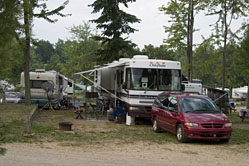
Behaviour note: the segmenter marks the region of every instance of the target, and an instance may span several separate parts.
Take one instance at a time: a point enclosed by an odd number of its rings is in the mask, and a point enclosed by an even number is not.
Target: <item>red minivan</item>
[[[170,132],[176,134],[176,137],[179,142],[186,142],[190,139],[219,140],[223,142],[228,142],[230,138],[232,131],[232,124],[225,114],[222,113],[219,108],[215,105],[211,99],[205,96],[201,95],[185,93],[170,93],[164,92],[159,95],[155,100],[152,106],[151,115],[151,119],[153,123],[153,131],[158,132],[161,130],[165,130]]]

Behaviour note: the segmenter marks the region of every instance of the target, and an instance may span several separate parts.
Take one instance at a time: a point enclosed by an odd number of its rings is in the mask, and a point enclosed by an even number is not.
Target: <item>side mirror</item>
[[[122,88],[125,89],[127,88],[125,87],[127,87],[125,82],[122,83]]]
[[[181,91],[185,91],[185,85],[183,84],[181,84]]]
[[[176,108],[172,107],[168,107],[168,110],[171,112],[178,112]]]
[[[126,83],[122,83],[122,88],[124,91],[128,93],[128,90],[125,88],[127,88]]]
[[[165,109],[165,106],[161,103],[159,103],[159,108],[164,109]]]

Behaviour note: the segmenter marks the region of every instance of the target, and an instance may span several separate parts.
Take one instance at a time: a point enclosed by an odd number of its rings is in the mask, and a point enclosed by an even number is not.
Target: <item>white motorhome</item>
[[[54,85],[54,90],[53,92],[54,100],[59,101],[63,98],[64,95],[68,95],[70,92],[72,95],[73,87],[73,81],[67,78],[59,73],[55,71],[46,71],[43,69],[36,69],[36,71],[34,72],[30,72],[30,82],[31,98],[31,102],[37,104],[39,104],[39,106],[42,106],[47,103],[48,99],[47,98],[47,94],[43,88],[42,90],[42,84],[48,81],[52,82]],[[24,74],[22,71],[21,76],[21,87],[25,87]],[[25,97],[25,93],[24,89],[21,93],[21,97],[23,98]]]
[[[150,117],[150,113],[152,104],[157,95],[165,91],[181,91],[181,63],[177,61],[162,60],[152,59],[148,59],[148,56],[142,55],[136,55],[132,58],[122,58],[109,64],[103,66],[97,67],[92,70],[75,73],[76,75],[80,75],[94,84],[95,89],[100,95],[112,100],[113,106],[116,102],[116,100],[121,100],[122,104],[129,116],[136,117]],[[94,76],[94,80],[90,80],[86,75],[86,73],[90,73],[90,75]]]

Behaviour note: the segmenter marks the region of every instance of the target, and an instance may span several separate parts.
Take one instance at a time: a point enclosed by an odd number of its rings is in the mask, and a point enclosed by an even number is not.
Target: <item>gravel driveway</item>
[[[4,156],[0,156],[0,166],[64,166],[75,165],[82,166],[80,165],[93,166],[145,166],[178,165],[205,165],[209,166],[220,165],[233,166],[238,165],[243,166],[247,166],[249,162],[249,148],[246,149],[238,145],[220,144],[204,144],[198,143],[178,144],[174,143],[156,144],[152,144],[140,142],[135,144],[117,145],[111,144],[111,143],[103,145],[86,145],[78,147],[72,146],[62,146],[62,144],[54,143],[28,144],[23,143],[5,144],[0,146],[7,148],[7,152]]]

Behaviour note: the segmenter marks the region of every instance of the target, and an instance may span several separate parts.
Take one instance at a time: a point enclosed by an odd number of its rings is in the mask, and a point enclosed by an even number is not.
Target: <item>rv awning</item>
[[[75,73],[73,74],[75,75],[79,75],[92,72],[99,70],[101,70],[109,68],[113,68],[117,67],[122,66],[128,61],[124,61],[122,62],[116,62],[108,64],[107,64],[104,66],[97,68],[81,72]]]

